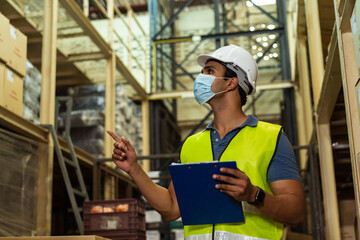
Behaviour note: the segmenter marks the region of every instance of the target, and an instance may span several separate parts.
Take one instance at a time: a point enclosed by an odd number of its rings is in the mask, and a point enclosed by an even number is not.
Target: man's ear
[[[233,90],[234,86],[238,86],[238,78],[237,77],[233,77],[232,79],[231,77],[231,81],[229,81],[228,87],[231,87]]]

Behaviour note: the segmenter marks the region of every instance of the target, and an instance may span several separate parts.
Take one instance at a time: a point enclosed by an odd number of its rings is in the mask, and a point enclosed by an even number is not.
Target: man
[[[198,64],[203,67],[202,72],[196,79],[194,85],[194,94],[197,101],[201,104],[208,103],[212,108],[214,115],[214,119],[205,130],[190,137],[185,141],[180,154],[181,163],[187,163],[213,160],[226,161],[236,160],[238,169],[221,168],[221,172],[227,175],[214,175],[213,178],[223,183],[214,186],[220,191],[243,203],[245,223],[184,226],[185,240],[202,239],[216,239],[220,240],[231,239],[281,239],[283,232],[283,224],[294,225],[301,223],[304,217],[304,198],[301,179],[299,175],[295,161],[295,157],[288,139],[280,126],[259,121],[253,116],[246,116],[242,110],[242,106],[246,103],[246,95],[254,93],[258,72],[256,63],[249,52],[235,45],[230,45],[218,49],[210,55],[202,55],[198,57]],[[113,159],[117,166],[128,173],[133,179],[148,202],[167,220],[174,220],[180,217],[179,209],[172,182],[167,190],[153,183],[137,162],[135,151],[128,141],[108,131],[115,141]]]

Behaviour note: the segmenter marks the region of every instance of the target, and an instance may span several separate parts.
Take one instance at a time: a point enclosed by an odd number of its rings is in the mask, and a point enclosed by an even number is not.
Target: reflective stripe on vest
[[[219,161],[236,161],[239,169],[245,172],[250,179],[252,184],[260,187],[270,194],[273,194],[267,180],[267,170],[276,149],[277,143],[281,130],[280,126],[259,121],[256,127],[246,126],[238,132],[230,142],[220,157]],[[252,236],[252,239],[281,239],[283,232],[283,225],[274,221],[261,212],[255,207],[251,206],[243,202],[244,210],[245,223],[226,224],[217,224],[214,226],[215,232],[227,232],[235,235],[233,236]],[[214,160],[212,151],[211,134],[209,130],[205,130],[190,137],[185,141],[180,154],[181,163],[186,163],[210,161]],[[204,237],[212,233],[213,225],[198,225],[196,226],[184,226],[184,233],[185,237],[205,235]],[[199,240],[202,238],[194,238]]]
[[[215,233],[214,240],[266,240],[268,239],[254,237],[237,234],[223,231],[215,231]],[[199,235],[191,235],[186,237],[185,240],[212,240],[212,234],[203,234]]]

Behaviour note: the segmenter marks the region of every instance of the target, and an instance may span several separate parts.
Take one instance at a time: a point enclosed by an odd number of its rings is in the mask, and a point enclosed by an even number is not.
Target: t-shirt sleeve
[[[273,159],[268,169],[267,175],[267,179],[268,183],[280,180],[290,180],[288,179],[297,180],[302,180],[299,173],[299,169],[297,165],[295,155],[293,150],[291,144],[288,139],[286,133],[282,132],[280,136],[277,148]]]

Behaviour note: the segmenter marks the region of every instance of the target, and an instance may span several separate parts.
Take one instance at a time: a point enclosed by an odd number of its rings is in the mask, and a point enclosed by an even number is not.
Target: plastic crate
[[[137,199],[131,198],[127,199],[123,199],[109,200],[89,201],[85,201],[84,204],[84,214],[89,214],[96,213],[91,211],[94,207],[100,206],[104,209],[110,210],[111,209],[115,212],[120,212],[117,210],[121,210],[121,209],[117,209],[117,206],[122,205],[128,205],[128,210],[122,209],[124,212],[136,212],[140,213],[145,214],[145,210],[146,204],[142,201]]]
[[[132,212],[118,212],[116,213],[106,213],[88,214],[84,214],[84,227],[85,231],[89,230],[90,231],[113,230],[124,230],[135,229],[144,230],[146,229],[145,224],[145,215],[140,213]]]
[[[145,203],[136,199],[118,199],[120,200],[98,201],[88,201],[84,203],[84,230],[86,234],[93,231],[111,231],[116,230],[120,233],[139,230],[144,231],[146,230],[145,217]],[[122,207],[118,208],[120,204]],[[118,209],[121,212],[117,212]]]
[[[141,230],[131,230],[127,231],[123,230],[109,230],[105,231],[90,231],[85,234],[91,235],[95,235],[114,240],[146,240],[146,232]]]

